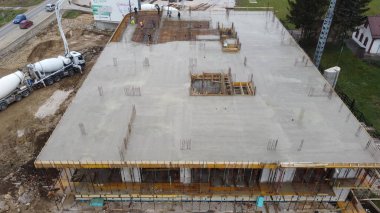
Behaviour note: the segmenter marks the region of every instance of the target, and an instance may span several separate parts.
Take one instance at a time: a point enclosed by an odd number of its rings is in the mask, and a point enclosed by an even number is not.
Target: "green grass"
[[[0,0],[0,6],[5,7],[26,7],[36,5],[44,1],[45,0]]]
[[[23,9],[21,10],[0,10],[0,27],[6,24],[14,19],[16,15],[23,13],[27,10]]]
[[[257,0],[257,3],[249,3],[249,0],[237,0],[236,2],[236,6],[239,7],[267,7],[269,4],[269,7],[274,7],[277,15],[283,22],[286,18],[287,13],[288,15],[288,0]],[[369,4],[370,9],[367,13],[367,15],[379,15],[380,13],[380,1],[378,0],[372,0]]]
[[[326,68],[338,65],[341,67],[341,71],[338,82],[338,86],[352,99],[355,99],[357,107],[374,126],[379,133],[380,127],[380,66],[371,65],[355,57],[351,50],[346,47],[345,46],[339,60],[339,56],[341,47],[336,45],[328,44],[325,49],[321,64],[322,67]],[[314,53],[314,47],[306,48],[305,49],[311,57]]]
[[[288,14],[288,0],[257,0],[257,3],[249,3],[249,0],[237,0],[236,2],[236,6],[239,7],[273,7],[276,12],[277,17],[278,17],[285,26],[285,27],[289,29],[293,29],[295,28],[293,24],[289,23],[286,19],[286,15]],[[380,0],[372,0],[369,5],[370,10],[365,14],[367,15],[380,15]],[[252,8],[247,10],[258,10],[260,9],[256,9]],[[245,9],[240,9],[243,10]]]
[[[287,29],[294,29],[295,27],[294,25],[290,23],[286,20],[286,16],[288,13],[288,0],[257,0],[257,3],[249,3],[249,0],[237,0],[236,5],[238,7],[253,7],[253,8],[248,10],[258,10],[260,9],[255,9],[255,7],[273,7],[277,17],[278,17]]]
[[[249,0],[237,0],[236,5],[238,7],[274,7],[277,15],[280,19],[285,19],[288,12],[288,0],[257,0],[257,3],[249,3]]]
[[[69,10],[65,12],[64,13],[62,16],[63,18],[70,19],[74,19],[78,17],[79,15],[83,14],[83,12],[76,10]]]
[[[379,15],[380,13],[380,1],[378,0],[372,0],[369,5],[370,10],[367,13],[367,15]]]

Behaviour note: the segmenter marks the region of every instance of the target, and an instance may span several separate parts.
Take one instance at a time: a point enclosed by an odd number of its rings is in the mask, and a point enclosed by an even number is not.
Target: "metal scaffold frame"
[[[317,46],[314,56],[314,58],[313,60],[317,68],[318,67],[319,67],[323,53],[325,45],[326,44],[329,32],[332,22],[334,14],[335,4],[336,6],[336,0],[330,0],[330,4],[325,18],[323,23]]]

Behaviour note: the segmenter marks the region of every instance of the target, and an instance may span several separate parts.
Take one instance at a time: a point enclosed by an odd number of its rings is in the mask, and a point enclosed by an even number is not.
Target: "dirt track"
[[[43,146],[74,96],[94,64],[97,57],[110,37],[110,33],[100,32],[92,29],[93,19],[91,15],[82,15],[75,19],[67,19],[63,20],[64,29],[68,39],[70,50],[74,50],[85,54],[86,67],[83,75],[78,74],[70,78],[65,78],[51,86],[34,91],[30,96],[17,103],[10,105],[8,109],[0,113],[0,201],[4,198],[6,205],[12,208],[25,208],[17,205],[17,191],[20,187],[19,182],[26,187],[32,187],[33,183],[28,183],[28,177],[24,180],[20,179],[22,176],[27,177],[34,173],[32,165],[33,160]],[[62,42],[57,29],[57,25],[51,25],[44,31],[29,41],[20,49],[15,53],[11,54],[4,58],[0,59],[0,77],[13,72],[20,68],[24,68],[26,64],[35,62],[42,59],[62,55],[64,51]],[[35,117],[35,114],[41,105],[57,90],[69,90],[73,88],[73,91],[60,107],[54,116],[49,116],[41,120]],[[27,206],[29,212],[34,209],[29,206]],[[14,199],[10,199],[6,194],[8,193]],[[37,208],[35,212],[41,212],[41,209]],[[38,202],[34,205],[42,205]]]

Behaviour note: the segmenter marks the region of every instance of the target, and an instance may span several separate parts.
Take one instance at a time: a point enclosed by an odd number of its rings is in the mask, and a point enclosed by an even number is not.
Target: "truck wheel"
[[[80,73],[81,70],[79,68],[75,67],[74,69],[75,73]]]
[[[55,75],[54,77],[54,81],[57,82],[58,82],[62,79],[61,78],[59,75]]]
[[[34,90],[39,89],[43,87],[43,85],[40,81],[40,83],[33,85],[33,88]]]
[[[69,70],[68,71],[68,76],[71,77],[74,75],[74,71],[71,69]]]
[[[29,96],[30,92],[29,90],[26,90],[22,92],[22,96],[25,97]]]
[[[7,104],[5,102],[1,102],[0,105],[0,111],[2,111],[6,109],[7,108]]]
[[[15,101],[18,102],[22,100],[22,96],[21,95],[17,95],[15,98]]]
[[[46,80],[44,81],[46,85],[52,85],[54,83],[53,79],[49,78],[46,78],[48,79],[44,79]]]

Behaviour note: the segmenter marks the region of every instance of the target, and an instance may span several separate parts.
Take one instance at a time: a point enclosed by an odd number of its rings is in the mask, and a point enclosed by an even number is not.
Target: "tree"
[[[368,5],[371,0],[338,0],[336,6],[333,20],[333,24],[332,28],[334,32],[335,36],[334,40],[342,41],[347,38],[347,32],[354,31],[357,26],[362,25],[366,18],[367,17],[363,14],[369,10]]]
[[[291,23],[293,23],[296,27],[301,29],[301,40],[307,39],[307,40],[316,38],[320,30],[329,4],[329,0],[288,0],[289,6],[289,13],[287,16],[287,20]]]

